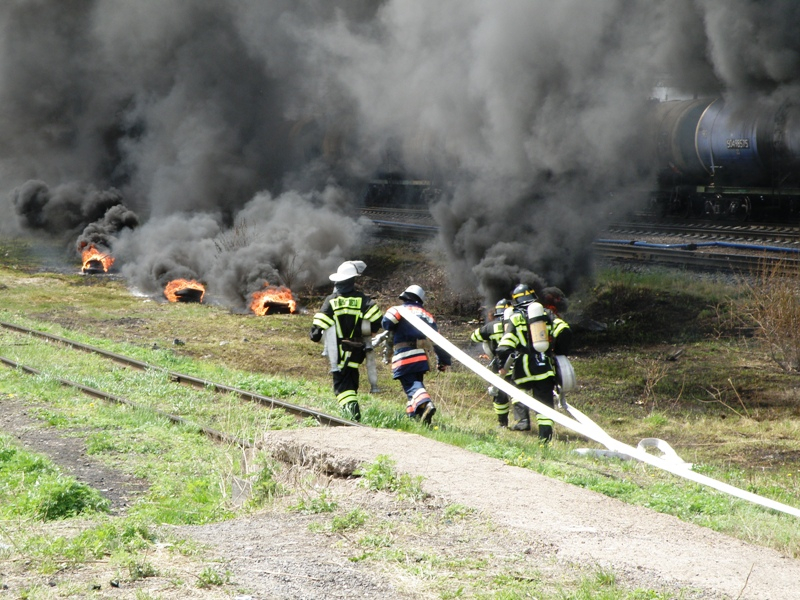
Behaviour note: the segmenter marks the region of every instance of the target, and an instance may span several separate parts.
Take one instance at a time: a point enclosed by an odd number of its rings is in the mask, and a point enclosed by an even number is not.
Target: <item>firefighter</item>
[[[571,347],[572,333],[569,324],[560,316],[568,309],[568,301],[563,292],[558,287],[547,287],[542,292],[542,306],[549,311],[552,319],[552,325],[550,334],[552,339],[550,352],[555,355],[568,355]]]
[[[513,356],[513,365],[512,380],[517,387],[528,392],[537,400],[550,407],[554,407],[554,393],[556,378],[556,373],[551,355],[546,351],[537,350],[531,337],[527,312],[530,305],[538,300],[535,293],[528,285],[520,284],[512,292],[513,311],[505,324],[504,334],[498,344],[497,354],[504,365]],[[510,429],[517,431],[531,431],[529,408],[519,401],[513,401],[514,416],[518,420]],[[553,420],[537,413],[538,438],[546,444],[552,439]],[[501,369],[500,374],[506,376],[506,369]]]
[[[386,311],[382,321],[382,327],[393,334],[392,374],[394,379],[399,380],[407,399],[406,414],[411,418],[419,419],[428,426],[437,410],[423,384],[424,374],[429,371],[428,355],[422,346],[425,336],[420,332],[401,315],[396,305]],[[405,302],[401,305],[409,310],[437,331],[437,326],[434,318],[423,306],[425,299],[425,292],[419,285],[411,285],[398,297]],[[437,346],[433,346],[437,361],[437,369],[443,373],[451,363],[450,356]]]
[[[474,331],[470,338],[472,342],[481,343],[490,359],[489,368],[497,374],[502,366],[497,355],[497,346],[504,333],[504,311],[512,305],[504,298],[496,303],[491,318],[487,318],[486,323]],[[492,386],[489,390],[494,410],[498,420],[499,428],[508,428],[509,396],[504,392]]]
[[[361,261],[348,261],[341,264],[329,278],[335,284],[333,293],[327,297],[319,311],[315,314],[309,336],[312,341],[318,342],[327,334],[332,343],[327,351],[330,359],[334,391],[337,401],[345,416],[356,421],[361,421],[360,407],[356,398],[359,382],[359,366],[364,360],[366,356],[365,344],[362,340],[362,320],[369,321],[371,333],[376,333],[380,328],[381,311],[376,303],[368,296],[355,289],[355,279],[362,274],[367,265]]]
[[[568,323],[561,317],[561,313],[566,312],[568,305],[568,301],[563,292],[558,287],[547,287],[542,292],[542,305],[548,312],[551,320],[550,335],[550,352],[553,357],[559,356],[567,356],[570,352],[572,340],[572,332]],[[560,406],[564,407],[564,392],[561,385],[562,375],[559,368],[560,364],[557,360],[553,360],[556,371],[555,402]]]

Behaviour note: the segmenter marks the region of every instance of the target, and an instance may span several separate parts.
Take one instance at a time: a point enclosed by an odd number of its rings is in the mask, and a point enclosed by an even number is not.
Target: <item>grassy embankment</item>
[[[577,332],[574,364],[581,386],[569,399],[617,438],[634,445],[645,436],[665,439],[702,473],[788,504],[800,506],[800,471],[795,461],[800,445],[796,377],[782,373],[752,341],[730,326],[723,309],[741,290],[666,274],[649,277],[607,272],[593,289],[573,295],[569,319],[592,318],[610,325],[604,333]],[[4,397],[29,403],[36,418],[72,434],[85,436],[90,455],[149,482],[149,492],[120,518],[85,512],[104,508],[91,502],[76,523],[53,541],[39,514],[19,508],[5,511],[1,552],[18,560],[34,557],[40,573],[54,573],[71,565],[103,560],[129,582],[158,574],[151,557],[158,523],[201,523],[227,518],[243,510],[262,507],[279,493],[291,494],[275,481],[279,467],[261,456],[257,470],[243,461],[240,450],[213,445],[187,428],[176,428],[151,415],[91,401],[51,382],[4,369],[0,374]],[[335,413],[320,349],[305,338],[311,315],[260,318],[209,305],[172,305],[132,295],[122,282],[108,278],[36,273],[24,245],[8,244],[1,250],[4,266],[0,272],[1,319],[131,355],[151,363]],[[403,397],[385,368],[381,370],[382,395],[361,398],[367,425],[408,429],[634,503],[643,505],[797,556],[800,527],[794,518],[775,514],[634,463],[583,458],[572,453],[576,447],[590,445],[558,427],[559,442],[542,449],[532,437],[496,430],[482,383],[462,368],[430,378],[430,388],[440,408],[434,430],[426,430],[402,418]],[[113,368],[98,368],[96,359],[3,331],[0,335],[1,354],[55,375],[106,390],[238,436],[254,439],[265,429],[304,426],[288,416],[269,415],[224,396],[182,389],[154,373],[135,375],[135,388]],[[362,532],[366,547],[376,534],[340,502],[304,489],[295,507],[319,515],[328,531],[345,526]],[[439,565],[430,587],[444,597],[455,592],[448,580],[472,577],[474,588],[512,594],[525,578],[481,580],[486,565]],[[166,572],[174,586],[225,587],[226,575],[200,563],[190,580]],[[594,594],[614,585],[613,574],[594,573],[565,585],[574,593],[587,586]],[[247,508],[238,508],[230,501],[232,479],[250,479],[256,492]],[[402,535],[389,546],[366,550],[360,560],[393,561],[402,550]],[[473,325],[454,318],[443,318],[442,333],[463,343]],[[4,492],[19,495],[34,478],[19,478],[20,466]],[[616,597],[657,597],[616,590]],[[550,581],[548,590],[557,595],[565,584]],[[302,298],[313,311],[320,297]],[[195,551],[175,541],[175,547],[190,555]],[[328,509],[342,513],[326,521]]]

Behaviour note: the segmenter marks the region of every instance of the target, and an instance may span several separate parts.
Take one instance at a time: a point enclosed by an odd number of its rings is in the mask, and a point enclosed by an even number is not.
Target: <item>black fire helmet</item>
[[[515,307],[525,306],[526,305],[537,300],[537,297],[534,291],[526,284],[519,284],[512,292],[512,302]]]

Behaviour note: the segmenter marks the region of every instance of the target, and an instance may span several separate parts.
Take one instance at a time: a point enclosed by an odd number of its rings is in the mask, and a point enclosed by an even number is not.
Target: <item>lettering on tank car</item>
[[[726,139],[726,147],[731,150],[736,149],[749,149],[750,147],[749,139]]]

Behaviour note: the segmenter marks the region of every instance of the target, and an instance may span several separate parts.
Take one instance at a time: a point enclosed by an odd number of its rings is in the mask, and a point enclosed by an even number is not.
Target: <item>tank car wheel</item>
[[[746,197],[732,199],[729,204],[728,207],[729,214],[737,221],[743,222],[749,220],[752,215],[752,204],[749,197],[745,196]]]
[[[719,220],[721,216],[720,211],[719,199],[706,199],[704,206],[704,216],[711,220]]]

